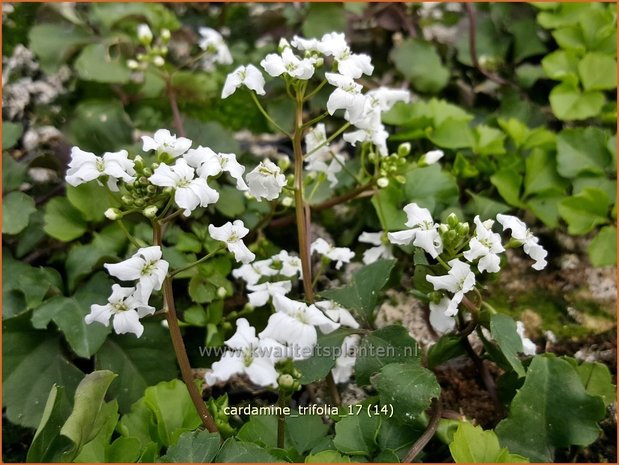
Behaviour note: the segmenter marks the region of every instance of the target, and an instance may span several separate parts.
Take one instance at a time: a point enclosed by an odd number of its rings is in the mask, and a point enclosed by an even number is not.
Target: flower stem
[[[191,268],[211,258],[218,253],[224,248],[219,246],[219,248],[197,260],[193,262],[179,268],[169,273],[169,277],[172,278],[178,274]]]
[[[287,401],[287,397],[280,392],[278,399],[278,408],[277,435],[277,447],[281,449],[285,448],[285,416],[282,410],[286,407]]]
[[[433,401],[431,406],[432,412],[428,425],[425,431],[413,445],[403,460],[403,463],[411,463],[427,444],[434,435],[437,429],[442,413],[442,405],[440,399],[436,398]]]
[[[166,94],[168,98],[173,115],[174,123],[175,128],[177,133],[180,137],[185,137],[186,135],[181,115],[179,109],[174,88],[171,81],[171,77],[167,76],[165,80],[166,82]]]
[[[166,277],[163,283],[163,295],[166,312],[165,312],[171,338],[175,353],[180,369],[182,378],[188,390],[190,397],[205,428],[210,432],[217,432],[218,430],[214,420],[207,407],[194,381],[193,375],[180,329],[177,317],[174,298],[171,277]],[[158,246],[162,247],[162,233],[161,226],[157,221],[153,221],[153,243]]]
[[[274,121],[264,108],[256,96],[255,93],[250,91],[250,94],[255,104],[259,110],[268,121],[272,124],[281,132],[290,138],[292,138],[291,134]]]

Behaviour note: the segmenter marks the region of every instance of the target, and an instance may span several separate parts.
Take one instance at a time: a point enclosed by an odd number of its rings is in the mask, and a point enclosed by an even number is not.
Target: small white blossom
[[[300,37],[295,35],[291,41],[291,45],[299,50],[308,52],[313,53],[321,53],[322,55],[321,48],[321,41],[315,38],[308,39]]]
[[[381,232],[372,233],[368,232],[362,232],[358,238],[359,242],[370,244],[375,246],[365,251],[363,255],[363,263],[370,264],[375,262],[380,259],[389,259],[394,258],[390,247],[383,243],[383,233]]]
[[[298,275],[299,279],[302,279],[302,265],[301,261],[299,257],[295,255],[290,255],[286,250],[282,250],[271,258],[271,260],[279,262],[281,265],[281,269],[276,273],[288,277],[293,277]]]
[[[272,259],[267,259],[265,260],[255,261],[251,263],[244,264],[240,267],[232,271],[232,275],[237,279],[243,279],[248,285],[252,285],[258,283],[258,281],[264,277],[273,276],[277,275],[278,271],[272,268]]]
[[[66,175],[66,181],[69,185],[76,186],[97,179],[102,176],[108,176],[107,184],[110,190],[115,191],[119,190],[117,184],[119,179],[127,183],[133,183],[135,179],[134,161],[128,159],[128,154],[126,150],[122,150],[118,152],[105,152],[101,158],[92,153],[83,151],[77,147],[73,147],[71,151],[71,158]]]
[[[250,65],[239,67],[227,76],[222,92],[221,98],[224,99],[231,95],[242,85],[246,86],[249,89],[254,91],[259,95],[264,95],[265,93],[264,87],[265,83],[264,77],[257,67]]]
[[[143,23],[138,25],[137,30],[137,36],[141,43],[145,44],[149,44],[151,43],[153,39],[153,35],[151,30],[148,24]]]
[[[162,254],[161,247],[157,246],[150,246],[152,247],[141,248],[130,258],[124,261],[114,264],[103,264],[109,274],[123,281],[131,281],[138,280],[135,293],[138,299],[142,302],[147,302],[154,290],[160,290],[168,271],[169,266],[168,262],[162,259]]]
[[[311,245],[311,251],[312,253],[316,252],[329,259],[336,262],[335,268],[339,270],[343,263],[349,263],[355,255],[349,248],[343,247],[334,247],[322,238],[317,238]]]
[[[246,228],[241,220],[236,220],[233,222],[228,222],[218,228],[211,224],[208,227],[209,233],[213,239],[220,241],[225,242],[228,250],[234,254],[235,260],[244,263],[248,263],[254,260],[255,256],[245,245],[241,239],[249,233],[249,229]]]
[[[269,54],[261,61],[261,65],[270,76],[277,77],[285,73],[294,78],[304,80],[310,79],[314,73],[314,67],[312,62],[308,59],[300,59],[295,55],[290,47],[285,47],[280,55],[275,53]]]
[[[385,87],[380,87],[366,92],[366,112],[376,111],[383,112],[389,111],[396,103],[400,102],[409,103],[411,98],[410,92],[402,89],[393,89]]]
[[[326,134],[325,125],[321,123],[308,131],[305,137],[306,149],[306,155],[305,159],[307,172],[321,172],[325,174],[330,183],[330,187],[334,187],[338,182],[337,175],[341,171],[346,159],[343,154],[334,152],[330,145],[326,143],[327,139]]]
[[[115,283],[112,287],[112,293],[108,299],[108,304],[104,305],[92,304],[90,313],[85,316],[85,323],[90,324],[96,321],[106,326],[110,325],[108,320],[113,319],[113,328],[117,334],[133,333],[139,338],[142,334],[144,330],[143,325],[139,322],[139,318],[155,313],[155,308],[145,303],[135,295],[136,287],[125,288]]]
[[[364,115],[364,111],[366,98],[361,92],[362,86],[349,77],[334,73],[325,73],[325,77],[330,84],[337,88],[331,93],[327,102],[327,109],[329,114],[332,115],[339,109],[345,109],[348,121],[354,124]]]
[[[545,268],[547,264],[546,258],[547,256],[547,251],[539,243],[539,239],[527,228],[526,224],[516,217],[509,215],[498,214],[497,217],[498,222],[502,225],[504,230],[511,229],[512,238],[522,243],[524,252],[532,258],[535,262],[532,267],[537,270],[541,270]]]
[[[342,137],[347,142],[354,146],[359,142],[363,143],[368,142],[376,146],[379,154],[384,157],[388,155],[387,141],[389,134],[385,129],[384,125],[380,122],[380,118],[369,114],[368,117],[363,119],[357,120],[354,124],[358,129],[350,132],[344,133]]]
[[[198,43],[200,48],[208,53],[203,58],[203,65],[206,70],[212,70],[215,64],[230,65],[233,61],[233,60],[229,49],[220,33],[212,28],[205,27],[201,27],[198,31],[201,37]]]
[[[451,268],[447,275],[439,276],[426,276],[427,281],[433,284],[434,290],[445,290],[454,294],[445,311],[446,316],[452,316],[457,314],[459,304],[463,299],[465,294],[473,289],[475,285],[475,275],[470,269],[469,265],[457,259],[453,259],[448,263]]]
[[[205,375],[206,382],[210,385],[230,379],[233,375],[246,374],[252,383],[261,386],[277,387],[277,380],[278,374],[274,366],[274,361],[269,354],[277,351],[276,342],[268,339],[260,340],[255,336],[255,328],[251,327],[246,319],[241,318],[236,321],[237,329],[236,333],[224,343],[233,350],[226,352],[219,361],[213,363],[211,368]],[[279,345],[279,352],[284,353],[285,349]]]
[[[286,183],[286,176],[282,173],[280,168],[270,160],[266,159],[257,166],[251,172],[246,175],[246,180],[249,187],[250,194],[260,201],[261,199],[272,200],[277,199]]]
[[[206,178],[212,176],[216,176],[223,172],[228,172],[236,181],[236,188],[240,191],[247,191],[248,187],[243,178],[245,167],[238,162],[234,153],[217,153],[207,147],[198,146],[198,148],[189,150],[184,156],[184,158],[190,166],[196,169],[196,173],[201,177]]]
[[[480,258],[477,266],[480,272],[485,272],[495,273],[500,271],[500,258],[498,254],[504,252],[505,250],[501,242],[501,238],[499,234],[493,233],[491,229],[493,222],[492,220],[482,223],[478,215],[474,219],[476,226],[475,236],[469,241],[469,249],[464,252],[464,258],[470,262]]]
[[[328,300],[315,302],[315,306],[321,310],[332,320],[340,325],[356,329],[359,328],[359,324],[350,312],[350,311],[344,308],[335,302]],[[330,325],[328,326],[319,326],[319,327],[323,333],[327,333],[330,329]]]
[[[291,289],[291,281],[277,281],[275,282],[267,282],[260,284],[248,285],[247,288],[250,292],[248,295],[249,303],[254,307],[260,307],[264,305],[276,294],[286,295]]]
[[[441,150],[431,150],[433,151],[429,151],[423,155],[423,160],[427,165],[431,165],[435,163],[440,160],[444,156],[444,152]]]
[[[355,79],[360,78],[362,74],[371,75],[374,69],[369,56],[365,54],[356,54],[352,53],[347,43],[343,33],[333,33],[324,34],[320,42],[319,48],[324,55],[333,57],[337,63],[338,72],[343,75]]]
[[[199,206],[205,207],[216,202],[219,198],[219,193],[208,185],[205,179],[194,177],[195,173],[194,169],[190,167],[184,159],[180,159],[172,166],[161,164],[148,179],[154,185],[164,187],[170,187],[174,188],[174,200],[178,207],[184,210],[184,215],[189,217],[193,210]]]
[[[408,219],[405,225],[412,229],[387,234],[391,243],[401,245],[407,245],[411,243],[416,246],[421,248],[434,258],[435,258],[442,252],[443,248],[442,240],[438,231],[438,226],[434,223],[430,210],[420,207],[415,203],[410,203],[403,208]]]
[[[439,303],[430,302],[430,313],[429,317],[430,323],[433,328],[437,333],[442,334],[451,331],[455,328],[455,318],[451,315],[447,314],[451,311],[450,308],[451,301],[448,297],[443,297]]]
[[[142,136],[143,146],[143,150],[146,152],[155,150],[157,154],[165,153],[174,158],[181,156],[191,147],[192,141],[184,137],[178,137],[166,129],[160,129],[154,133],[153,137],[147,136]]]
[[[339,384],[348,382],[353,373],[356,360],[356,352],[360,342],[360,335],[352,335],[346,337],[343,342],[341,348],[341,355],[336,360],[335,366],[332,370],[332,373],[335,383]]]
[[[517,332],[522,342],[523,346],[523,353],[529,356],[533,356],[536,354],[537,350],[536,344],[530,339],[526,337],[525,327],[523,321],[516,321],[517,328]]]

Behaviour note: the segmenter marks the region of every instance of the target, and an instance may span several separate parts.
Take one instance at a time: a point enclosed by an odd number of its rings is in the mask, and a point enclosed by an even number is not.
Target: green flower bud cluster
[[[443,244],[446,250],[457,250],[469,240],[469,236],[470,228],[468,222],[461,222],[455,213],[451,213],[447,218],[446,223],[439,225],[439,231]]]
[[[400,184],[404,184],[407,181],[403,174],[403,169],[406,165],[406,157],[410,154],[411,148],[410,143],[404,143],[399,146],[397,151],[388,157],[381,158],[380,161],[379,177],[377,180],[378,187],[383,188],[387,187],[392,179]]]
[[[208,408],[218,428],[220,434],[225,438],[234,434],[236,432],[229,422],[229,416],[224,413],[229,404],[228,395],[224,394],[216,399],[212,397],[207,401]]]
[[[153,35],[148,26],[143,24],[138,27],[138,39],[140,43],[144,48],[143,52],[137,54],[135,58],[127,61],[128,69],[143,71],[151,64],[157,67],[163,67],[165,64],[165,58],[168,53],[168,44],[172,35],[168,29],[162,29],[157,39],[153,42]]]
[[[136,180],[131,184],[125,184],[123,188],[123,194],[121,198],[122,203],[127,209],[140,210],[147,218],[151,218],[155,217],[162,203],[162,198],[160,188],[151,184],[148,179],[152,175],[158,164],[154,163],[147,167],[144,163],[142,157],[138,155],[134,160],[134,167]]]
[[[288,397],[301,389],[301,385],[300,381],[302,374],[294,365],[293,360],[287,359],[276,364],[276,369],[279,374],[278,383],[280,394]]]

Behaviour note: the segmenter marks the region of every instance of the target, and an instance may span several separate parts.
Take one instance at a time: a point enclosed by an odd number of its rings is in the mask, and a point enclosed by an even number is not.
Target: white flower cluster
[[[306,81],[312,78],[328,59],[333,60],[333,72],[324,73],[324,81],[334,87],[327,101],[327,112],[332,115],[339,110],[344,110],[343,117],[356,129],[343,135],[344,140],[354,146],[358,143],[371,143],[382,157],[388,155],[387,142],[388,134],[381,121],[382,113],[392,108],[396,102],[410,102],[410,92],[382,87],[363,93],[363,86],[354,81],[364,75],[371,75],[374,69],[369,55],[352,53],[343,33],[326,33],[321,39],[307,39],[295,36],[291,42],[282,39],[279,45],[280,53],[269,53],[259,64],[271,77],[281,77],[287,79]],[[251,65],[241,66],[228,75],[220,97],[227,98],[243,85],[260,96],[265,94],[265,78],[256,66]],[[308,134],[306,141],[308,154],[317,154],[308,160],[308,165],[319,171],[325,172],[332,184],[337,169],[333,163],[324,165],[329,160],[342,162],[336,153],[327,158],[331,150],[318,151],[322,148],[320,141],[326,141],[324,134],[324,126],[318,126]]]
[[[232,64],[233,59],[229,49],[221,33],[211,28],[205,27],[201,27],[198,31],[201,37],[199,41],[199,46],[204,52],[202,59],[203,68],[208,71],[214,70],[216,64],[225,65]]]
[[[443,295],[440,302],[430,302],[430,323],[440,333],[452,330],[456,326],[454,317],[458,312],[458,308],[467,293],[473,290],[476,284],[476,277],[470,265],[475,265],[479,273],[495,273],[500,271],[500,254],[505,251],[500,234],[492,232],[493,220],[482,221],[477,215],[474,219],[475,231],[473,236],[462,241],[461,249],[468,245],[467,249],[460,254],[467,262],[454,258],[448,262],[448,274],[441,276],[427,276],[426,280],[433,285],[435,291],[442,291]],[[450,225],[435,223],[429,210],[421,207],[414,202],[403,207],[407,217],[406,225],[409,229],[388,234],[389,241],[394,244],[407,246],[411,244],[422,249],[436,260],[444,251],[444,234],[450,231]],[[511,230],[512,244],[522,245],[524,252],[534,260],[532,267],[537,270],[545,269],[547,252],[540,244],[538,240],[520,219],[513,216],[499,214],[496,219],[503,227],[504,231]],[[468,224],[465,230],[468,234]]]

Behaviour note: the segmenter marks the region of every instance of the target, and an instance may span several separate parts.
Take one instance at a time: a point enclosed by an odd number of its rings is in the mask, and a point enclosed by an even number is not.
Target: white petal
[[[144,326],[140,323],[137,311],[127,310],[115,314],[113,318],[113,325],[114,329],[117,334],[133,333],[139,338],[142,334],[144,330]]]

